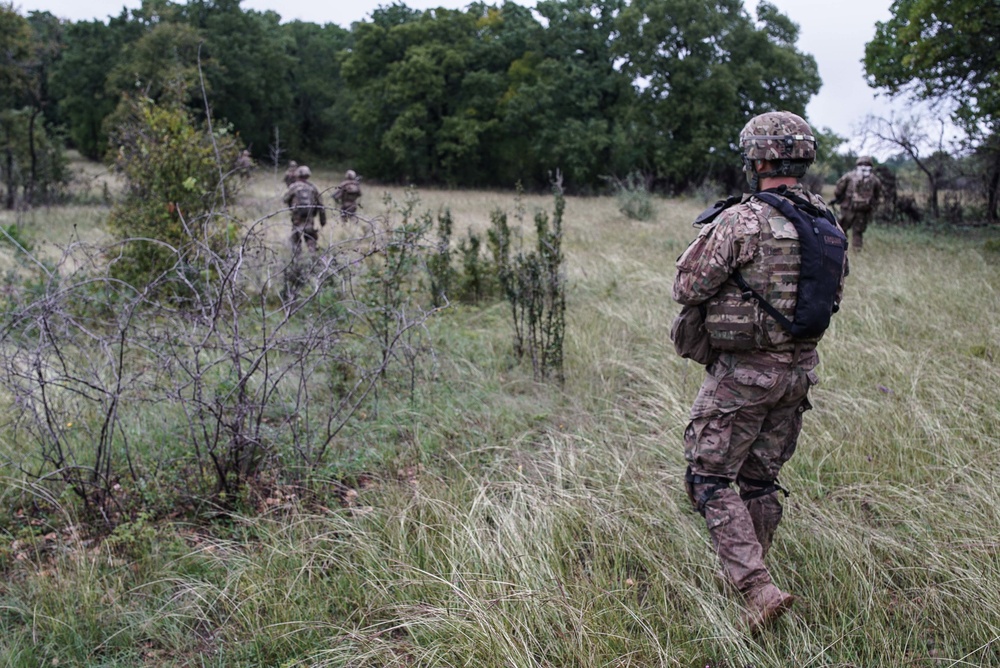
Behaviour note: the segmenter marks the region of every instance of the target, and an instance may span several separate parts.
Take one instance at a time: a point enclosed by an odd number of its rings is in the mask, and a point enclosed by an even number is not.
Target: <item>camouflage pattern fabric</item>
[[[679,258],[673,288],[673,298],[680,303],[689,306],[705,303],[707,307],[706,325],[714,348],[735,351],[771,350],[784,351],[814,347],[818,339],[795,339],[753,301],[743,299],[742,290],[731,276],[737,268],[753,288],[790,320],[794,317],[800,261],[795,225],[770,205],[748,196],[743,202],[724,211],[713,222],[702,227],[699,235]],[[821,199],[798,185],[788,191],[808,200],[817,208],[826,209]],[[843,286],[842,280],[835,299],[840,302]]]
[[[236,169],[239,175],[244,178],[249,178],[254,167],[254,163],[249,151],[244,149],[236,161]]]
[[[298,168],[298,165],[294,163],[290,163],[284,175],[283,179],[286,186],[289,187],[297,181],[297,177],[296,173]]]
[[[335,189],[332,198],[340,203],[341,220],[346,220],[356,215],[358,207],[357,202],[362,193],[359,181],[355,179],[345,179]]]
[[[872,215],[881,197],[883,188],[880,179],[868,168],[858,167],[840,177],[835,187],[835,200],[841,202],[841,214],[839,221],[845,231],[851,231],[851,248],[860,251],[863,247],[863,235],[872,219]]]
[[[794,340],[752,300],[744,300],[731,275],[737,268],[750,285],[787,317],[794,314],[799,266],[798,236],[793,224],[770,205],[748,196],[704,227],[677,262],[672,297],[683,305],[706,304],[713,345],[727,341],[734,344],[706,368],[706,376],[691,410],[684,436],[685,456],[692,474],[716,480],[693,483],[694,498],[705,498],[702,508],[710,536],[729,580],[745,595],[772,583],[764,561],[783,512],[773,481],[794,453],[801,428],[803,413],[810,408],[807,390],[819,380],[814,371],[819,361],[815,340]],[[798,185],[788,189],[819,208],[826,208],[822,200]],[[717,481],[735,482],[738,490]]]
[[[707,368],[707,374],[690,414],[690,421],[684,432],[685,457],[695,475],[720,477],[737,481],[741,493],[729,487],[717,491],[705,505],[705,519],[713,543],[729,579],[742,593],[771,582],[764,560],[782,516],[782,506],[775,492],[745,502],[740,495],[762,488],[750,481],[773,481],[795,451],[802,423],[802,414],[811,407],[807,397],[808,389],[819,380],[814,372],[819,356],[812,350],[800,354],[796,360],[795,353],[724,353]],[[705,485],[695,485],[695,495],[703,494]]]
[[[301,245],[304,238],[307,245],[313,252],[317,250],[316,240],[319,232],[315,229],[313,221],[318,215],[321,226],[326,226],[326,214],[318,188],[308,181],[300,180],[292,184],[283,196],[283,203],[291,209],[291,215],[293,230],[291,237],[293,251],[297,252]]]

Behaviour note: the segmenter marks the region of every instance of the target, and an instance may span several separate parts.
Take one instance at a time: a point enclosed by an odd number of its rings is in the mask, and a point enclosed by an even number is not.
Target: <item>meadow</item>
[[[751,638],[740,628],[740,603],[715,583],[716,562],[701,517],[691,509],[684,492],[681,435],[704,369],[675,355],[667,332],[679,308],[670,298],[674,261],[695,234],[690,222],[706,201],[655,198],[655,216],[642,223],[623,216],[613,197],[568,197],[564,223],[567,285],[564,385],[535,381],[529,365],[514,360],[508,307],[501,301],[446,306],[425,323],[432,360],[406,397],[384,398],[378,411],[359,412],[336,446],[334,463],[308,489],[286,482],[279,471],[249,492],[238,512],[182,512],[135,516],[108,535],[93,536],[69,496],[38,498],[46,513],[31,516],[24,501],[45,492],[15,465],[23,444],[0,441],[0,516],[0,661],[7,666],[385,666],[776,668],[1000,666],[1000,329],[1000,259],[997,229],[870,228],[863,253],[852,254],[843,305],[820,347],[820,377],[795,455],[780,478],[791,494],[769,560],[777,584],[800,597],[791,612],[766,634]],[[0,224],[19,223],[41,257],[57,258],[71,237],[104,240],[103,176],[94,172],[91,199],[23,214],[0,213]],[[513,192],[418,190],[418,210],[452,211],[456,238],[487,227],[492,209],[514,209]],[[281,250],[290,229],[280,203],[280,173],[261,170],[254,176],[236,210],[243,219],[263,221],[269,243]],[[382,215],[383,193],[402,201],[404,189],[364,183],[364,216]],[[333,243],[345,230],[334,218],[320,234],[320,245]],[[525,195],[527,212],[552,208],[549,195]],[[17,405],[0,396],[0,426],[13,422]],[[341,173],[313,170],[320,189],[337,183]],[[12,272],[11,251],[4,247],[0,269]]]

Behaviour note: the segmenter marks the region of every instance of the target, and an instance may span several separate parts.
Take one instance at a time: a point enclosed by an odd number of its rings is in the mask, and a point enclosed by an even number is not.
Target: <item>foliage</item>
[[[956,104],[956,118],[972,130],[981,124],[992,125],[1000,120],[1000,70],[997,66],[998,48],[994,36],[1000,32],[1000,7],[995,3],[981,3],[971,0],[895,0],[890,9],[892,15],[889,20],[877,23],[874,39],[866,45],[864,62],[869,83],[873,87],[886,89],[892,96],[907,90],[920,99],[947,98]]]
[[[747,116],[765,109],[787,108],[800,113],[819,85],[814,59],[797,51],[798,28],[769,3],[761,4],[753,21],[739,0],[718,3],[683,0],[543,0],[532,9],[507,0],[501,4],[472,3],[463,10],[413,10],[399,3],[381,7],[348,29],[296,21],[281,24],[279,14],[242,9],[238,0],[145,0],[139,9],[125,10],[107,22],[68,24],[62,37],[65,47],[52,65],[54,89],[72,141],[85,155],[98,155],[105,141],[101,128],[121,94],[144,94],[154,98],[183,89],[185,102],[196,115],[204,113],[199,92],[202,83],[212,96],[214,113],[232,123],[258,160],[290,157],[345,162],[384,182],[490,187],[519,180],[532,189],[545,189],[547,172],[559,164],[571,191],[594,192],[602,174],[638,171],[654,176],[656,187],[681,190],[707,179],[736,183],[732,144]],[[286,156],[269,156],[267,147],[279,139]]]
[[[275,127],[280,127],[283,136],[297,136],[291,129],[296,118],[289,116],[297,90],[290,84],[297,63],[286,31],[280,27],[280,16],[272,11],[261,12],[241,8],[239,0],[193,0],[184,4],[177,20],[196,31],[203,43],[202,58],[208,60],[203,66],[204,77],[211,91],[213,113],[230,122],[255,153],[262,156]],[[335,66],[328,62],[316,74],[326,74]]]
[[[327,161],[342,161],[360,156],[355,137],[356,132],[349,112],[352,96],[342,80],[339,59],[352,43],[352,33],[331,23],[321,26],[306,22],[292,21],[279,26],[286,36],[288,57],[291,61],[287,77],[291,90],[290,108],[281,116],[288,121],[289,151],[290,156],[315,156]]]
[[[18,471],[37,441],[11,430],[26,405],[8,403],[9,367],[0,396],[0,531],[0,567],[4,570],[1,661],[13,665],[392,666],[396,665],[559,666],[862,666],[999,665],[995,611],[1000,608],[998,446],[997,387],[1000,377],[996,322],[997,228],[938,230],[879,225],[869,231],[863,256],[852,258],[849,293],[821,345],[823,360],[794,456],[781,473],[791,493],[769,564],[776,583],[800,597],[791,611],[770,632],[751,638],[740,628],[741,601],[715,585],[716,557],[701,517],[691,509],[683,490],[682,435],[705,371],[664,347],[670,320],[672,262],[695,233],[689,223],[702,204],[683,198],[666,201],[656,225],[632,225],[625,235],[614,197],[567,197],[566,252],[571,259],[565,387],[533,383],[530,370],[505,363],[510,337],[506,308],[450,308],[425,324],[437,352],[433,372],[422,376],[414,399],[385,390],[377,418],[365,404],[334,442],[318,477],[305,477],[281,439],[316,422],[332,405],[317,389],[333,382],[333,369],[306,352],[302,364],[318,363],[303,403],[290,391],[271,401],[259,436],[277,455],[232,503],[232,509],[175,502],[164,513],[124,518],[109,544],[51,480],[32,480]],[[168,431],[166,395],[134,383],[119,404],[129,417],[130,454],[143,485],[133,484],[125,462],[118,495],[155,493],[149,462],[162,455],[161,475],[190,468],[195,440],[183,430]],[[314,343],[315,326],[343,308],[345,289],[337,279],[320,292],[273,349],[291,357]],[[451,207],[457,225],[488,217],[498,193],[433,190],[421,194],[430,211]],[[91,227],[81,211],[59,207],[37,211],[38,227],[58,241],[73,224]],[[183,370],[133,347],[127,372],[163,382]],[[109,366],[97,345],[66,359],[90,382]],[[283,220],[266,246],[246,246],[244,271],[258,249],[280,268],[287,223]],[[167,310],[155,327],[173,336],[196,325]],[[239,332],[247,343],[262,339],[246,308]],[[79,323],[92,331],[117,316],[107,311]],[[524,206],[548,208],[551,199],[527,193]],[[170,490],[201,494],[195,478]],[[269,312],[276,318],[283,305],[268,291]],[[273,192],[273,183],[261,178],[252,194]],[[16,344],[4,329],[3,356]],[[222,365],[231,355],[200,352]],[[80,303],[88,293],[74,287],[70,301]],[[73,262],[60,267],[73,286]],[[24,356],[12,370],[32,368]],[[95,442],[96,428],[79,440]]]
[[[5,207],[11,209],[18,207],[28,208],[33,204],[50,204],[58,201],[63,194],[69,178],[61,137],[51,134],[40,120],[37,110],[25,108],[17,110],[11,109],[0,111],[0,181],[6,188]]]
[[[740,182],[735,141],[749,116],[778,108],[803,115],[808,99],[818,91],[820,84],[815,58],[797,51],[798,27],[767,1],[759,4],[756,24],[745,11],[741,1],[697,2],[686,0],[636,0],[622,9],[615,22],[620,34],[613,46],[625,72],[636,87],[636,103],[628,108],[628,141],[643,150],[638,167],[657,176],[667,186],[677,192],[711,178],[733,189]]]
[[[121,47],[121,37],[112,25],[95,20],[67,24],[65,31],[65,47],[54,65],[52,75],[52,93],[58,101],[59,112],[67,127],[70,141],[85,156],[93,160],[103,159],[107,151],[108,139],[104,120],[113,113],[121,93],[106,86],[109,71],[114,71]]]
[[[398,223],[394,214],[357,225],[354,236],[307,258],[294,253],[290,261],[271,245],[264,226],[270,215],[246,225],[231,222],[223,245],[201,225],[188,224],[172,230],[176,266],[129,284],[120,265],[146,259],[125,250],[114,253],[78,240],[68,243],[56,267],[35,259],[18,232],[5,235],[24,259],[20,280],[5,283],[0,375],[1,442],[19,443],[20,451],[3,453],[7,460],[49,495],[76,497],[86,518],[108,528],[131,522],[115,539],[131,550],[138,517],[158,517],[183,505],[206,503],[230,512],[240,506],[248,484],[267,471],[294,480],[315,474],[342,452],[341,432],[352,429],[361,408],[376,413],[380,388],[396,396],[400,382],[412,391],[427,348],[422,341],[423,325],[432,314],[419,301],[425,246],[421,236],[427,220],[405,217]],[[161,167],[143,174],[156,177],[133,185],[136,192],[148,185],[151,197],[169,180],[186,179],[194,189],[194,177],[161,169],[186,165],[163,155],[179,144],[146,144],[147,161]],[[196,134],[178,109],[162,109],[146,102],[136,107],[159,135],[192,140]],[[300,278],[292,294],[274,294],[271,277],[295,271]],[[213,207],[203,216],[208,222],[223,215]],[[128,237],[119,243],[124,250],[141,242]],[[201,200],[188,194],[191,207]],[[225,192],[222,182],[211,190]]]
[[[563,366],[565,327],[565,303],[566,283],[562,246],[565,200],[561,174],[557,173],[552,182],[552,191],[555,203],[551,224],[548,216],[543,210],[535,213],[536,250],[527,252],[513,248],[515,236],[507,221],[507,213],[495,209],[491,214],[491,225],[488,236],[501,288],[510,308],[514,335],[514,353],[519,360],[529,356],[536,380],[553,379],[560,383],[564,382]]]
[[[225,217],[227,199],[233,197],[238,181],[222,173],[218,165],[233,165],[239,152],[238,138],[225,129],[209,132],[199,127],[183,108],[174,104],[157,105],[145,97],[127,101],[126,117],[112,135],[113,151],[110,156],[113,166],[127,181],[124,199],[114,205],[108,220],[109,227],[121,244],[112,267],[112,275],[140,288],[167,274],[174,274],[175,286],[172,290],[178,295],[186,293],[188,281],[199,271],[196,248],[191,245],[191,239],[205,240],[215,249],[226,243],[225,234],[228,223]]]
[[[655,214],[652,198],[647,185],[648,179],[638,172],[631,172],[623,179],[612,177],[604,177],[611,183],[614,194],[619,204],[619,210],[630,219],[643,221],[651,219]]]
[[[53,203],[67,179],[60,138],[52,123],[55,106],[48,93],[49,72],[60,47],[61,31],[59,22],[48,12],[32,12],[28,20],[22,17],[6,4],[0,4],[0,115],[0,180],[6,188],[4,208],[29,208],[35,203]]]
[[[875,37],[866,46],[864,62],[869,86],[886,90],[891,95],[907,94],[917,99],[945,103],[953,109],[952,117],[966,132],[974,149],[986,157],[987,217],[997,221],[1000,204],[1000,154],[997,137],[1000,131],[1000,50],[994,37],[1000,30],[1000,7],[995,3],[980,3],[969,0],[896,0],[891,7],[892,16],[888,21],[876,23]]]
[[[432,302],[435,307],[444,306],[452,292],[452,286],[455,280],[456,271],[452,265],[451,240],[453,229],[453,220],[449,210],[445,210],[438,215],[438,238],[435,248],[428,258],[426,264],[429,277]]]

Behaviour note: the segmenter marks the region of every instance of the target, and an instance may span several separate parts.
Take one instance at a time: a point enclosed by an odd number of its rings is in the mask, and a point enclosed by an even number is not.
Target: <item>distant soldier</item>
[[[340,203],[340,208],[341,220],[345,221],[356,216],[356,212],[359,205],[357,201],[361,196],[360,179],[354,170],[348,170],[345,174],[345,178],[335,189],[332,198]]]
[[[867,156],[861,156],[857,160],[855,169],[843,175],[837,182],[832,202],[841,206],[840,224],[845,231],[851,230],[852,238],[851,245],[854,250],[859,251],[863,248],[863,236],[882,193],[882,183],[873,172],[872,159]]]
[[[284,181],[287,188],[297,181],[297,171],[299,166],[296,161],[289,161],[287,170],[284,175]]]
[[[290,185],[283,198],[284,203],[291,208],[291,218],[293,229],[291,237],[293,254],[298,254],[301,249],[301,244],[303,237],[310,251],[317,252],[317,244],[318,232],[313,223],[314,218],[318,215],[321,227],[326,225],[326,215],[319,191],[315,185],[309,182],[311,172],[309,168],[303,165],[298,167],[296,172],[297,180]]]
[[[247,180],[250,176],[254,167],[254,163],[249,150],[244,149],[236,161],[236,169],[238,174]]]

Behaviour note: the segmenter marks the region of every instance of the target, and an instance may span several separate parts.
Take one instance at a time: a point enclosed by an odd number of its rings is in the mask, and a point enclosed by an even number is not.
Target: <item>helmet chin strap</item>
[[[743,170],[751,191],[755,193],[760,191],[760,180],[754,164],[754,160],[750,159],[745,153],[741,155],[743,163]]]

